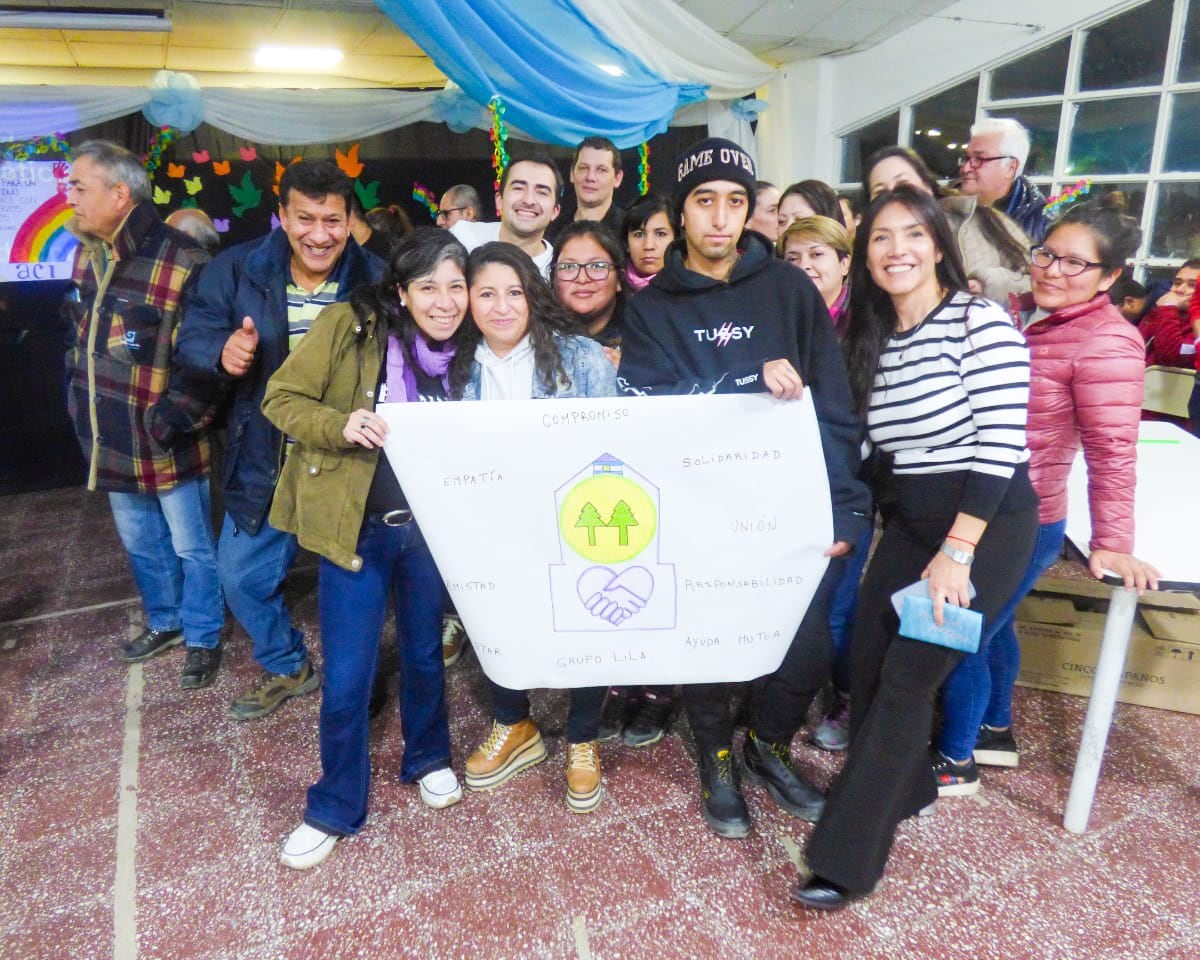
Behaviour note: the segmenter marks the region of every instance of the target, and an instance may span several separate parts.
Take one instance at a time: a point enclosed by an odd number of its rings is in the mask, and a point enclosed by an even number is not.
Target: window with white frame
[[[861,180],[863,160],[881,146],[897,142],[915,148],[938,175],[952,184],[958,177],[957,163],[975,119],[989,116],[1014,118],[1030,129],[1032,148],[1024,173],[1052,197],[1086,177],[1091,181],[1091,198],[1117,189],[1126,195],[1128,212],[1141,221],[1145,237],[1138,262],[1143,274],[1162,275],[1186,258],[1200,256],[1200,0],[1148,0],[1102,22],[1083,26],[1011,61],[993,67],[920,100],[902,104],[886,115],[845,133],[843,138],[842,187],[855,188]]]

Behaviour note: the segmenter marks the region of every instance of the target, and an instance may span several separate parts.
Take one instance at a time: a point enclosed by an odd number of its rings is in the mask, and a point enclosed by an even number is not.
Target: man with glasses
[[[478,192],[468,184],[458,184],[450,188],[442,195],[436,220],[437,226],[448,229],[461,220],[478,221],[482,207]]]
[[[1179,367],[1191,370],[1196,366],[1196,333],[1189,315],[1189,310],[1200,274],[1200,259],[1190,259],[1180,266],[1168,291],[1160,296],[1155,306],[1141,321],[1139,328],[1147,345],[1147,364]]]
[[[1040,243],[1046,236],[1050,223],[1045,211],[1046,199],[1038,187],[1022,174],[1030,149],[1029,131],[1013,119],[988,118],[972,126],[970,139],[964,156],[960,157],[961,191],[1003,211],[1022,228],[1034,243]]]

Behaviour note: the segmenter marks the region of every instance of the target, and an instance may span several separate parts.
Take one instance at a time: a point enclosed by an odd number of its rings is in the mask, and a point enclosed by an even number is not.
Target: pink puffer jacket
[[[1031,354],[1031,386],[1027,430],[1032,484],[1041,499],[1040,520],[1043,524],[1062,520],[1067,514],[1067,479],[1077,450],[1082,446],[1088,469],[1088,488],[1092,527],[1091,548],[1127,553],[1133,551],[1137,441],[1144,382],[1144,344],[1138,332],[1102,294],[1086,303],[1069,306],[1029,325],[1024,331]]]

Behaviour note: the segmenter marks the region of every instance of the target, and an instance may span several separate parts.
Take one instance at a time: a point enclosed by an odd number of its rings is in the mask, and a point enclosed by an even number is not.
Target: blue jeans
[[[264,523],[257,534],[239,528],[227,513],[223,521],[218,550],[218,572],[230,610],[252,639],[255,661],[269,673],[295,675],[308,660],[302,633],[294,627],[284,602],[283,591],[285,578],[298,552],[297,537]]]
[[[188,647],[215,648],[219,642],[225,614],[209,515],[210,505],[208,477],[183,482],[167,491],[155,494],[109,492],[109,499],[117,531],[129,557],[132,573],[144,606],[149,628],[158,631],[182,630]]]
[[[832,674],[835,687],[838,692],[848,694],[850,687],[850,660],[849,649],[857,608],[859,588],[873,537],[874,529],[873,523],[855,545],[853,551],[840,561],[843,565],[843,572],[830,598],[828,619],[834,650]]]
[[[998,729],[1010,727],[1012,695],[1019,670],[1020,652],[1014,624],[1016,608],[1032,589],[1043,573],[1056,562],[1062,549],[1066,524],[1065,520],[1040,525],[1030,564],[1015,593],[988,625],[980,651],[965,658],[946,680],[943,689],[943,724],[939,742],[941,752],[952,759],[962,761],[971,758],[981,722]]]
[[[607,687],[572,688],[569,692],[569,700],[566,733],[567,743],[585,743],[596,739],[599,733],[602,706]],[[530,714],[530,704],[528,691],[502,687],[489,679],[488,683],[492,693],[494,718],[500,723],[511,726],[528,718]]]
[[[360,572],[351,572],[323,558],[320,562],[318,596],[324,658],[324,680],[319,725],[322,778],[308,790],[305,822],[326,832],[347,836],[360,830],[367,816],[370,763],[368,753],[368,704],[379,655],[379,643],[390,592],[395,603],[401,722],[405,745],[400,774],[402,782],[411,782],[432,771],[450,766],[450,738],[445,700],[441,634],[443,584],[431,554],[415,521],[393,528],[370,516],[366,517],[356,549],[363,561]]]

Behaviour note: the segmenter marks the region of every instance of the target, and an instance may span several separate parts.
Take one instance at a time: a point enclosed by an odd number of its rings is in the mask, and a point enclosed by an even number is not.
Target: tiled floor
[[[835,916],[813,916],[787,899],[810,826],[784,815],[757,787],[746,788],[757,828],[746,841],[723,841],[710,833],[698,814],[694,767],[685,738],[675,735],[646,750],[602,747],[607,797],[595,816],[572,816],[564,806],[561,693],[536,694],[533,711],[551,738],[551,759],[491,794],[473,795],[443,813],[424,809],[414,788],[397,783],[401,731],[392,705],[374,726],[372,812],[366,828],[313,872],[295,873],[277,865],[278,845],[300,816],[305,789],[317,774],[316,695],[293,703],[266,720],[240,725],[226,717],[227,703],[257,676],[244,634],[235,630],[218,684],[190,695],[178,687],[181,651],[130,669],[111,658],[138,619],[131,583],[104,497],[62,491],[0,499],[0,645],[0,957],[10,960],[116,957],[263,960],[322,958],[727,958],[1071,958],[1200,958],[1200,717],[1119,705],[1088,835],[1065,833],[1061,821],[1084,700],[1022,689],[1016,705],[1023,750],[1021,770],[989,773],[979,797],[941,803],[936,816],[903,826],[884,882],[874,896]],[[479,667],[468,654],[447,676],[457,765],[486,729],[485,697]],[[314,571],[296,572],[288,591],[299,623],[315,639]],[[840,761],[798,742],[795,756],[825,784]]]

